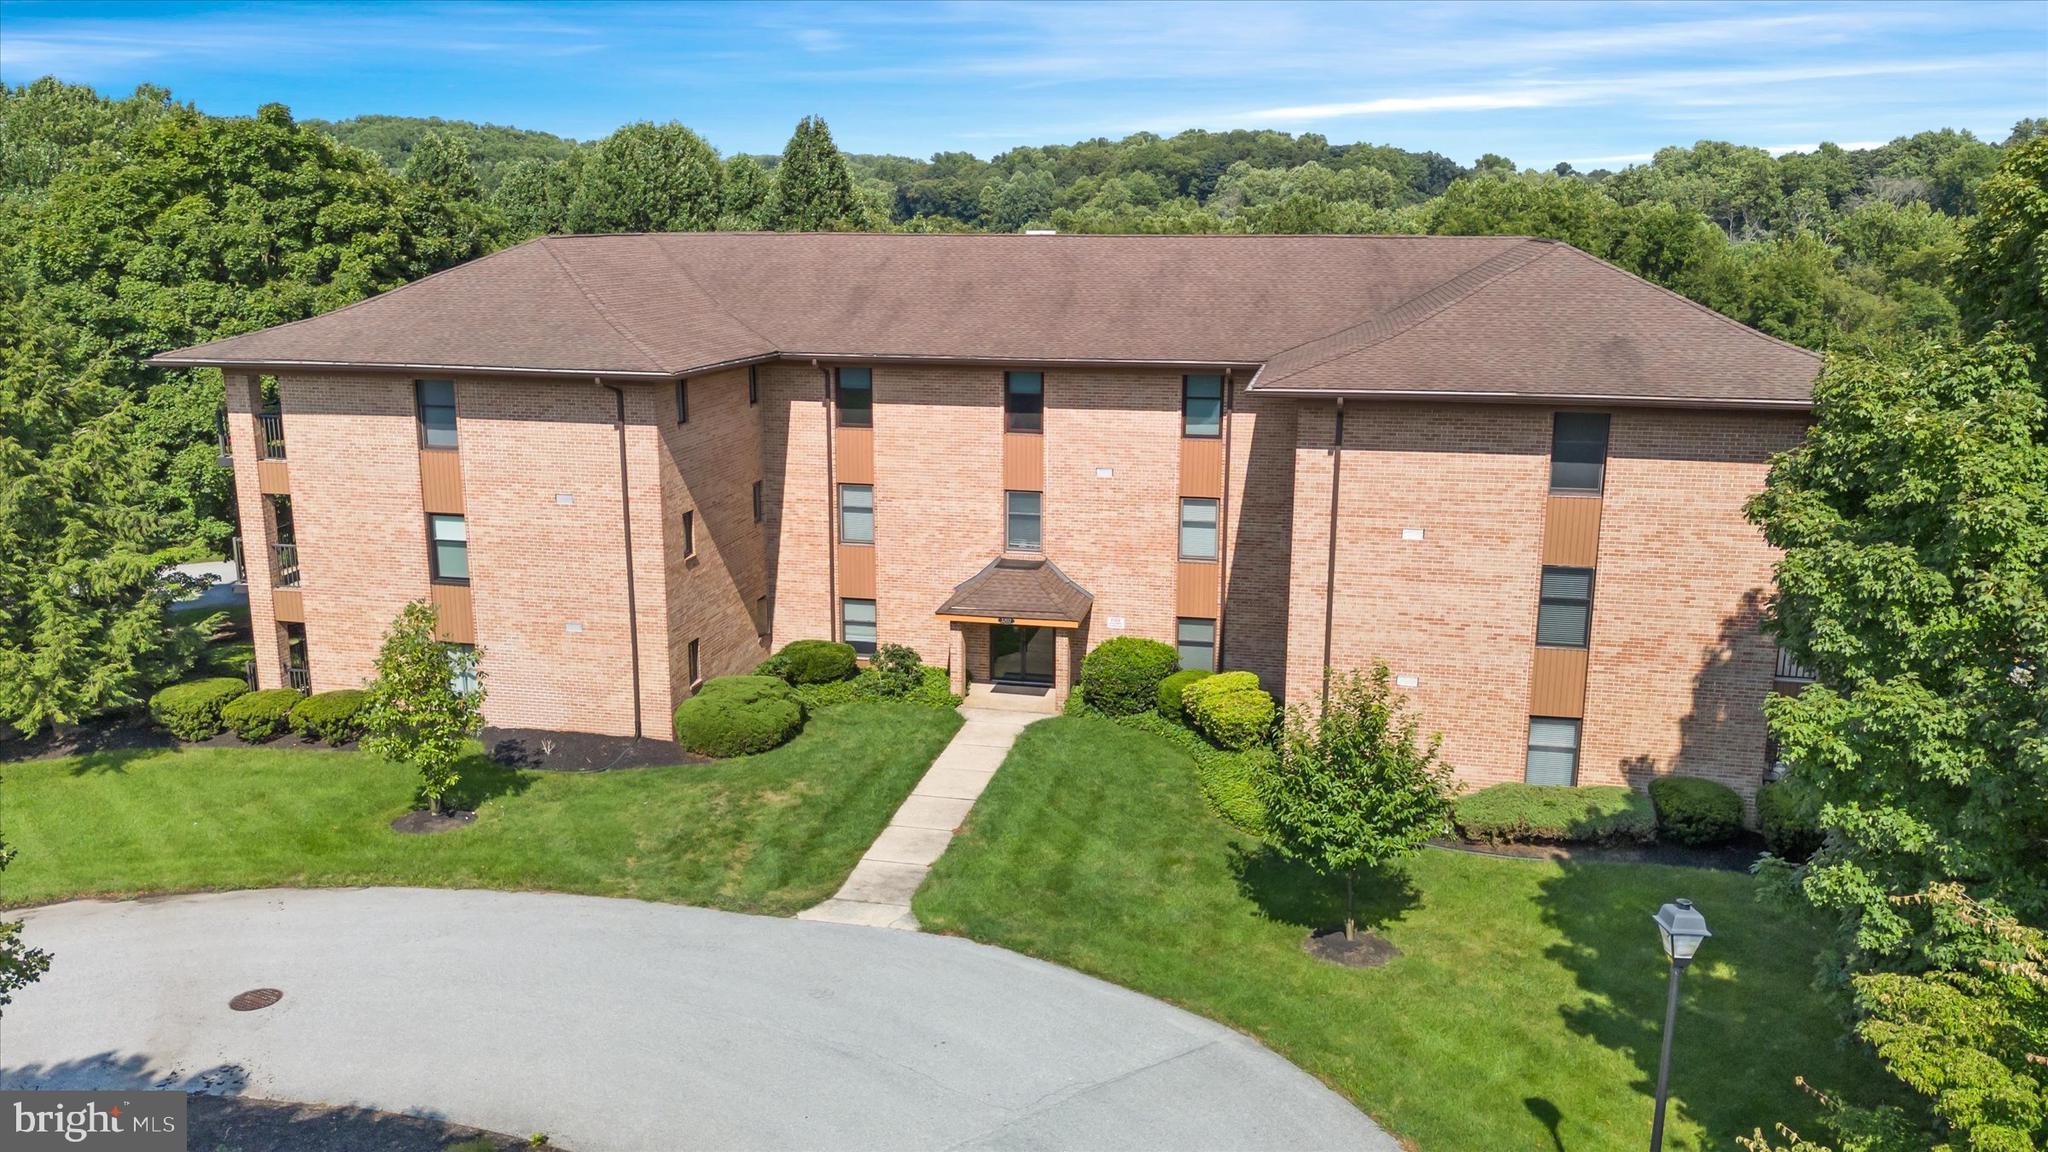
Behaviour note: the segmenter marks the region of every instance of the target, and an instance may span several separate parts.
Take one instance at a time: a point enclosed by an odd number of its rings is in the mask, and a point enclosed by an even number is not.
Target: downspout
[[[1218,593],[1214,666],[1220,672],[1225,666],[1225,651],[1226,637],[1225,622],[1229,569],[1229,552],[1227,542],[1227,528],[1230,493],[1232,417],[1234,413],[1232,369],[1225,369],[1222,375],[1222,393],[1223,399],[1222,432],[1221,496],[1218,509]]]
[[[823,403],[825,430],[825,470],[828,517],[827,545],[828,637],[836,642],[840,639],[841,614],[836,591],[836,549],[839,513],[836,489],[835,462],[836,438],[832,371],[813,358],[810,364],[820,372],[824,384]]]
[[[618,445],[623,540],[625,551],[625,584],[629,629],[629,645],[635,739],[644,737],[641,694],[641,677],[632,535],[626,427],[626,404],[623,390],[616,386],[604,384],[601,378],[594,378],[599,386],[613,393],[616,403],[616,418],[613,425]]]
[[[1344,431],[1344,396],[1336,397],[1334,432],[1332,452],[1332,490],[1330,502],[1329,533],[1325,595],[1325,613],[1322,662],[1322,706],[1326,711],[1329,698],[1333,655],[1334,603],[1334,586],[1339,520],[1339,498],[1341,490],[1341,466]]]

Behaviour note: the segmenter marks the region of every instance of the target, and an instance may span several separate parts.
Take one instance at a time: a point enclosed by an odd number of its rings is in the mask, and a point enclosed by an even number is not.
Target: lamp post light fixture
[[[1654,917],[1669,964],[1667,1000],[1650,1148],[1652,1152],[1661,1152],[1673,1034],[1681,973],[1692,961],[1700,943],[1712,935],[1704,918],[1689,899],[1680,898],[1661,907]]]

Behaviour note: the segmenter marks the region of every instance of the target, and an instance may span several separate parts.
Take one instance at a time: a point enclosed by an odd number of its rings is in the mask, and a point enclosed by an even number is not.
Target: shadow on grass
[[[489,801],[524,793],[534,784],[534,778],[531,773],[499,764],[481,753],[465,757],[459,764],[459,781],[442,797],[446,808],[458,811],[475,811]],[[425,798],[419,797],[419,806],[426,807]]]
[[[1342,925],[1344,918],[1344,884],[1341,876],[1325,877],[1263,844],[1252,846],[1237,841],[1231,845],[1228,865],[1241,895],[1258,906],[1271,919],[1313,931]],[[1361,869],[1355,881],[1355,917],[1359,929],[1370,932],[1398,920],[1421,904],[1421,893],[1403,868]]]
[[[1547,1129],[1555,1152],[1565,1152],[1565,1147],[1560,1133],[1561,1111],[1552,1101],[1544,1097],[1526,1097],[1523,1101],[1526,1110]]]
[[[80,745],[77,761],[70,767],[68,775],[75,777],[96,774],[125,774],[132,762],[153,758],[178,746],[176,739],[165,734],[151,732],[162,739],[149,739],[133,743],[115,743],[98,746]]]

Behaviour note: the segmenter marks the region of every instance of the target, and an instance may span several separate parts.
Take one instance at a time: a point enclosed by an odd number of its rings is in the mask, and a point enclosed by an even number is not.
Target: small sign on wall
[[[1422,528],[1412,527],[1402,529],[1401,538],[1405,541],[1423,541],[1425,538],[1425,533]]]
[[[1403,674],[1396,677],[1396,685],[1403,688],[1414,688],[1419,686],[1419,677],[1411,674]]]
[[[575,501],[573,494],[564,492],[555,494],[555,502],[559,505],[573,505]]]
[[[581,634],[584,630],[584,626],[582,622],[578,621],[565,622],[564,629],[565,633],[572,634]]]
[[[1095,472],[1096,478],[1101,479],[1111,478],[1113,475],[1113,469],[1108,467],[1096,467]]]
[[[1109,616],[1107,619],[1107,627],[1113,630],[1121,630],[1125,628],[1125,618],[1118,616]]]

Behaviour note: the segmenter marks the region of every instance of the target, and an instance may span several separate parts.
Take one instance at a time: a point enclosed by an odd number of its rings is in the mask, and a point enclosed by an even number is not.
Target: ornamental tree
[[[1302,704],[1288,711],[1276,767],[1256,780],[1256,790],[1265,808],[1269,840],[1284,856],[1302,861],[1324,876],[1345,876],[1345,939],[1355,939],[1354,890],[1357,870],[1388,864],[1419,850],[1428,839],[1446,830],[1451,810],[1452,769],[1440,760],[1441,734],[1421,740],[1418,720],[1407,711],[1407,699],[1394,689],[1387,664],[1377,661],[1370,675],[1353,672],[1332,677],[1327,703],[1318,712]]]
[[[469,740],[479,728],[484,693],[476,649],[443,643],[436,636],[436,610],[425,601],[407,603],[387,633],[376,662],[377,678],[371,683],[365,713],[367,734],[362,745],[373,754],[413,767],[420,774],[420,790],[435,814],[442,813],[442,798],[459,780],[459,766]],[[475,687],[458,691],[458,683],[471,683]]]

